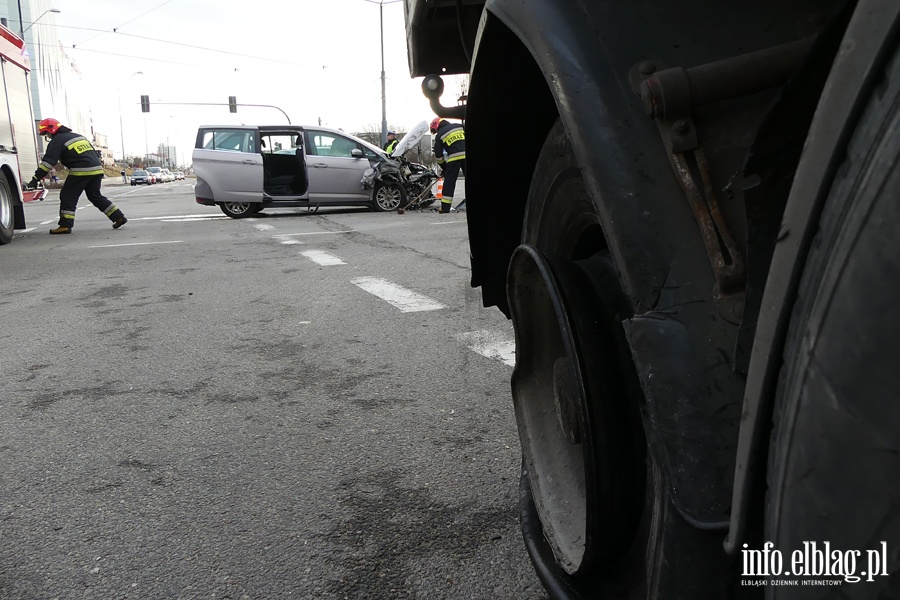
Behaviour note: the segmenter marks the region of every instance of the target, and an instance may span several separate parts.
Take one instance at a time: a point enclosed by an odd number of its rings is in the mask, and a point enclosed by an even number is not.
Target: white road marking
[[[497,359],[511,367],[515,367],[515,342],[507,339],[504,335],[494,332],[483,330],[479,331],[462,333],[457,335],[457,339],[465,344],[472,350],[481,355],[491,359]]]
[[[161,222],[195,222],[213,220],[222,220],[229,219],[229,217],[207,216],[209,217],[191,218],[170,218],[160,219]]]
[[[260,223],[253,223],[253,227],[261,231],[270,231],[275,229],[275,227],[271,225]]]
[[[292,233],[282,234],[278,234],[278,237],[303,236],[308,235],[340,234],[356,232],[358,230],[345,230],[343,231],[328,231],[308,232]]]
[[[35,227],[31,227],[33,228],[27,228],[20,231],[17,231],[17,233],[27,233],[33,231],[34,231],[38,228]]]
[[[290,239],[284,236],[276,235],[272,237],[282,244],[287,245],[298,245],[305,243],[297,240]]]
[[[459,224],[461,223],[464,224],[468,222],[465,220],[454,220],[452,221],[431,222],[430,225],[440,225]]]
[[[207,213],[200,213],[202,214],[178,215],[161,216],[151,217],[138,217],[130,218],[129,221],[144,220],[155,220],[178,219],[190,219],[194,218],[201,219],[207,219],[211,218],[222,219],[231,219],[224,215],[218,215]]]
[[[299,253],[303,256],[321,266],[343,265],[348,264],[336,256],[324,251],[318,250],[309,250]]]
[[[133,185],[135,186],[130,186],[136,188],[129,191],[123,192],[121,193],[117,196],[115,197],[120,197],[129,195],[136,192],[140,189],[138,185]]]
[[[135,246],[150,245],[163,244],[167,244],[184,243],[180,240],[175,241],[150,242],[138,243],[116,244],[105,245],[91,246],[88,248],[107,248],[116,247]]]
[[[378,297],[404,312],[415,312],[435,310],[446,308],[446,306],[428,297],[386,280],[374,277],[360,277],[350,281],[365,291]]]
[[[40,223],[40,225],[45,225],[53,223],[57,220],[55,219],[50,219],[52,220],[47,220]]]

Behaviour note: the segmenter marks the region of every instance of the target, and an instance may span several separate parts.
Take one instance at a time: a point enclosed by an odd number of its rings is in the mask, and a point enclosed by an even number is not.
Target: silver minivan
[[[397,209],[402,199],[402,191],[388,187],[372,190],[365,189],[362,182],[364,172],[377,162],[387,159],[384,152],[372,144],[343,132],[324,127],[289,125],[255,126],[221,125],[199,127],[192,158],[196,177],[195,194],[197,203],[210,206],[219,206],[226,215],[235,218],[251,216],[268,207],[369,206],[374,210],[384,211]]]

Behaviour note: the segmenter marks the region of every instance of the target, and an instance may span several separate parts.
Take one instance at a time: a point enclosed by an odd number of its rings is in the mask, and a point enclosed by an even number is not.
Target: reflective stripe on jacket
[[[452,123],[446,120],[442,120],[435,135],[434,146],[433,151],[438,163],[451,162],[465,159],[465,134],[463,126],[457,123]],[[447,154],[446,160],[444,154],[445,150]]]
[[[35,173],[34,178],[39,180],[46,176],[59,161],[69,170],[70,175],[77,176],[92,176],[104,173],[99,154],[87,138],[70,130],[63,131],[62,127],[60,132],[53,136]]]

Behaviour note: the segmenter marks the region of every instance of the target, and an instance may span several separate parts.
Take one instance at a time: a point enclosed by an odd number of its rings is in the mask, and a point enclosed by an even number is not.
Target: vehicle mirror
[[[363,158],[364,156],[363,152],[359,148],[351,150],[351,157],[356,158]]]

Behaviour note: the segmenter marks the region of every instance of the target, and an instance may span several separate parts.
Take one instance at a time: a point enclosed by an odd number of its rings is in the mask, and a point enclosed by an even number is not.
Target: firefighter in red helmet
[[[436,160],[441,167],[444,179],[443,188],[443,196],[439,213],[447,213],[451,212],[457,177],[461,170],[465,175],[465,134],[462,124],[452,123],[437,116],[430,124],[430,130],[434,137],[433,149]],[[464,210],[465,199],[454,210]]]
[[[104,213],[113,222],[113,228],[118,229],[127,222],[126,216],[114,204],[101,193],[101,184],[104,173],[99,154],[85,137],[60,124],[59,120],[47,118],[39,122],[39,133],[51,138],[43,157],[32,179],[26,187],[33,188],[60,162],[67,167],[69,174],[60,192],[60,206],[58,227],[50,230],[50,234],[68,234],[72,231],[77,203],[83,191],[91,203]]]

